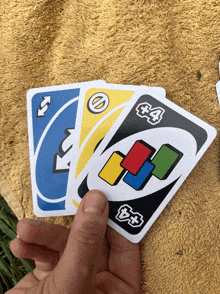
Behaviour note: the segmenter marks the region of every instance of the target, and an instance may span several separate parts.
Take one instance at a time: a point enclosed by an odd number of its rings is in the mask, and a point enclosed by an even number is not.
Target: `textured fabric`
[[[29,159],[26,108],[26,91],[30,88],[102,79],[110,83],[132,84],[164,87],[170,100],[220,130],[220,117],[218,101],[215,89],[215,85],[219,78],[218,65],[220,58],[220,2],[216,0],[176,0],[171,1],[151,0],[134,1],[130,0],[74,0],[56,0],[52,1],[40,0],[2,0],[0,6],[0,84],[1,120],[0,143],[0,191],[20,221],[23,217],[36,218],[33,214]],[[142,258],[142,293],[163,294],[201,294],[220,293],[220,207],[219,132],[217,137],[141,242]],[[73,216],[66,217],[42,218],[71,228]]]

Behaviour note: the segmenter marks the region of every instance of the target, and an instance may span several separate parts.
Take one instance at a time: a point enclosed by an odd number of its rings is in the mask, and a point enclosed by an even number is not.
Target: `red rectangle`
[[[132,148],[131,148],[129,152],[125,158],[121,163],[121,166],[126,169],[131,173],[135,175],[137,174],[139,170],[150,154],[151,154],[152,150],[147,147],[140,142],[141,141],[136,141]]]

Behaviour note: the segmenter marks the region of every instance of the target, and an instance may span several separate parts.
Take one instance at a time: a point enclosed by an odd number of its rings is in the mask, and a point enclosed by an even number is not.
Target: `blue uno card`
[[[28,127],[29,149],[31,172],[32,194],[34,212],[37,217],[55,216],[70,215],[65,208],[67,183],[68,181],[69,168],[71,163],[71,158],[72,148],[74,144],[74,132],[77,114],[78,100],[81,89],[86,85],[94,83],[92,82],[65,85],[31,89],[27,93],[27,105]],[[102,85],[106,83],[103,81],[98,81]]]

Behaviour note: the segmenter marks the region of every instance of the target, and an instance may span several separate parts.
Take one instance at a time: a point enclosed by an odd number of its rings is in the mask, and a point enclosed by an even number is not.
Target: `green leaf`
[[[11,210],[8,204],[2,196],[0,194],[0,207],[4,207],[7,211],[11,211]]]
[[[10,213],[5,213],[5,209],[3,208],[1,211],[2,217],[3,217],[6,222],[7,220],[7,222],[12,230],[15,232],[16,232],[17,228],[17,227],[18,219],[16,223],[15,224],[15,220],[12,218],[12,214]]]
[[[4,245],[9,246],[9,242],[6,237],[5,239],[2,235],[2,234],[0,234],[0,246],[2,246],[2,244],[6,244]],[[0,233],[3,233],[1,231],[0,231]]]
[[[11,230],[5,222],[1,219],[0,220],[0,224],[2,232],[4,233],[9,237],[10,237],[11,240],[15,238],[16,238],[17,234]]]
[[[0,259],[0,274],[1,272],[6,274],[8,277],[12,277],[13,276],[11,272],[9,271],[7,263],[3,260],[5,259]]]
[[[1,286],[1,282],[0,284],[0,293],[3,293],[3,287]],[[7,289],[8,290],[11,290],[9,289],[8,288],[7,286]]]
[[[8,278],[7,280],[6,277],[3,273],[2,275],[0,271],[0,276],[2,280],[2,281],[7,288],[8,291],[9,289],[10,291],[11,287],[8,282]],[[3,289],[2,290],[3,292]]]
[[[23,259],[20,259],[21,262],[24,266],[27,272],[28,273],[33,271],[36,266],[31,261]]]
[[[26,274],[22,269],[23,268],[21,260],[15,257],[10,250],[9,244],[12,239],[16,238],[17,234],[16,229],[17,231],[17,226],[18,220],[16,216],[0,194],[0,285],[0,293],[3,293],[3,288],[9,290],[21,280]],[[27,267],[29,270],[31,268]]]
[[[3,279],[7,277],[8,278],[13,281],[14,285],[15,284],[18,282],[14,277],[12,273],[8,268],[7,263],[3,260],[0,259],[0,273],[3,278]]]
[[[14,258],[13,260],[13,256],[10,250],[10,248],[9,250],[6,246],[2,245],[3,251],[4,249],[5,254],[7,257],[10,263],[11,268],[15,271],[16,277],[20,280],[23,276],[23,275],[19,269],[18,268],[16,264]]]

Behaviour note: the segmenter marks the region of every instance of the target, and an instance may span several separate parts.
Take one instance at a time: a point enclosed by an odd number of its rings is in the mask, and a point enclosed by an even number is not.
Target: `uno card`
[[[101,88],[89,87],[85,88],[81,93],[79,101],[78,111],[75,131],[76,137],[79,141],[75,145],[73,151],[73,157],[71,163],[70,173],[69,174],[68,185],[74,185],[74,182],[87,164],[97,147],[106,135],[113,124],[122,111],[126,104],[137,90],[145,90],[149,88],[154,89],[154,91],[164,97],[165,97],[166,93],[164,89],[159,87],[133,86],[127,85],[107,84]],[[66,204],[66,208],[71,209],[73,205],[71,197],[68,197]]]
[[[75,142],[75,124],[78,105],[78,100],[81,90],[88,85],[102,86],[106,84],[104,81],[97,81],[95,82],[88,82],[82,83],[48,87],[31,89],[27,92],[27,108],[29,147],[31,174],[32,190],[34,212],[36,216],[40,217],[49,216],[68,215],[65,206],[68,176],[71,160],[71,156],[72,148]]]
[[[220,81],[218,81],[216,85],[216,90],[218,98],[219,104],[220,106]],[[219,74],[220,72],[220,62],[219,64]]]
[[[110,208],[108,223],[111,227],[133,243],[137,243],[141,240],[186,178],[195,166],[216,136],[216,129],[165,98],[162,98],[153,91],[148,90],[145,94],[136,92],[124,109],[95,152],[86,168],[85,168],[69,191],[74,204],[79,203],[87,191],[94,189],[98,189],[105,193],[108,199]]]

